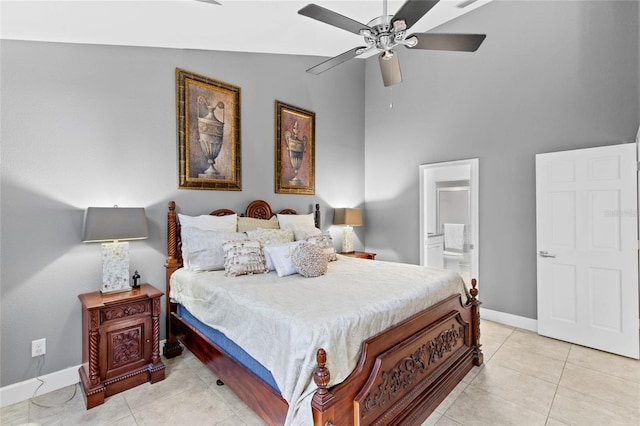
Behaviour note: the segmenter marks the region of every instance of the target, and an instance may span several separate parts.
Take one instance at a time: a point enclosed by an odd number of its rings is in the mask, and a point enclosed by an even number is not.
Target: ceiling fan
[[[365,46],[356,47],[323,62],[306,71],[313,74],[319,74],[368,51],[375,49],[381,52],[378,56],[384,86],[390,86],[402,82],[399,60],[393,49],[400,45],[413,49],[461,51],[475,52],[487,36],[483,34],[455,34],[415,33],[407,36],[407,31],[432,8],[437,4],[439,0],[428,1],[424,0],[407,0],[393,16],[387,14],[387,0],[383,0],[383,15],[372,20],[366,25],[328,9],[315,4],[310,4],[297,11],[301,15],[306,16],[364,37]]]

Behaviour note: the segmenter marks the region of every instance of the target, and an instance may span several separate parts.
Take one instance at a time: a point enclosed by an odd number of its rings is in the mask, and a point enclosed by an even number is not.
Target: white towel
[[[446,223],[444,225],[444,241],[445,249],[449,249],[458,250],[462,251],[464,247],[464,224]]]

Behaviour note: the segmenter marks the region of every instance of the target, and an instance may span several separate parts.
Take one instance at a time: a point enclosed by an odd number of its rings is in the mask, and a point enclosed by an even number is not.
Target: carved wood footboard
[[[479,302],[477,298],[476,279],[472,283],[472,298],[468,304],[463,304],[459,295],[454,295],[365,341],[357,369],[343,382],[327,390],[330,374],[325,366],[327,353],[319,348],[317,355],[318,366],[314,374],[314,380],[318,388],[312,402],[315,426],[323,426],[343,424],[366,425],[412,425],[422,423],[437,406],[473,367],[482,363],[482,355],[479,342]]]

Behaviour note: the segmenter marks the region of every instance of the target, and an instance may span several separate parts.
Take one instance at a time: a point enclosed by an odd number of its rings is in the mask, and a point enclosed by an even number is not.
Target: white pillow
[[[223,246],[225,255],[225,262],[224,267],[226,276],[235,276],[258,273],[267,273],[266,265],[261,243],[256,240],[245,240],[243,241],[226,241]]]
[[[271,259],[271,257],[266,249],[267,248],[263,246],[263,252],[265,260],[266,265],[266,269],[269,271],[274,271],[275,269],[275,267]]]
[[[290,228],[290,226],[315,227],[314,213],[304,215],[290,214],[276,214],[281,228]]]
[[[283,245],[265,246],[264,249],[268,254],[279,277],[282,277],[294,274],[298,272],[297,268],[293,264],[292,254],[301,242],[291,242]]]
[[[237,232],[237,214],[222,216],[203,215],[197,216],[190,216],[178,213],[178,216],[181,227],[193,227],[205,230],[220,230],[232,232]]]
[[[181,229],[183,240],[182,252],[183,254],[183,266],[187,269],[194,271],[211,271],[224,269],[224,261],[225,263],[223,244],[227,241],[234,240],[234,241],[246,239],[246,234],[221,231],[210,231],[192,227],[186,227]]]

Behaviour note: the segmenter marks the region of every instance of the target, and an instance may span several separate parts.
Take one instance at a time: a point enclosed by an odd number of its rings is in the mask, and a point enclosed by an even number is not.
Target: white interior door
[[[612,146],[536,155],[537,250],[538,326],[539,334],[635,358],[640,357],[639,324],[637,182],[636,144],[624,144]]]

